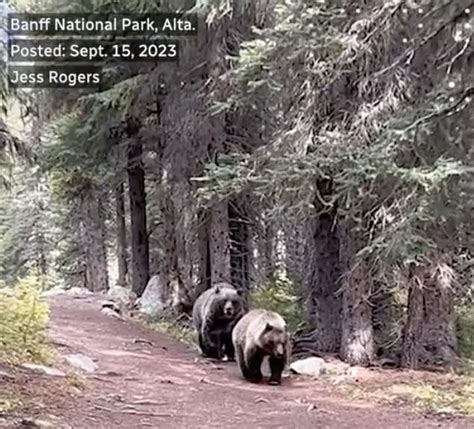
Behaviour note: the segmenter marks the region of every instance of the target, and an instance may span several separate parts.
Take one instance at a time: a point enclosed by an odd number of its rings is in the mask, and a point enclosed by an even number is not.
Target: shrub
[[[304,319],[301,315],[301,309],[299,303],[299,298],[296,292],[294,284],[288,279],[280,276],[269,282],[253,289],[250,293],[249,300],[251,308],[262,308],[279,313],[286,321],[290,330],[294,332]]]
[[[186,321],[186,317],[178,317],[171,311],[164,311],[160,316],[154,317],[141,317],[141,320],[152,329],[159,332],[164,333],[177,340],[197,350],[197,341],[193,325],[190,319]]]
[[[23,360],[44,360],[45,356],[44,339],[43,333],[47,325],[49,318],[49,309],[47,304],[41,300],[39,295],[41,290],[40,284],[40,280],[33,276],[30,276],[16,283],[12,294],[3,293],[0,288],[0,360],[4,362],[17,362]]]
[[[474,359],[474,315],[471,307],[469,310],[465,310],[460,312],[458,316],[457,331],[459,349],[461,356],[470,359]]]

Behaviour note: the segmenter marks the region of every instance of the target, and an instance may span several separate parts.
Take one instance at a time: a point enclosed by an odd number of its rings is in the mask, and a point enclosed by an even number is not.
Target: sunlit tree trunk
[[[346,219],[341,222],[339,230],[340,242],[340,258],[343,270],[342,285],[342,300],[341,341],[340,354],[343,359],[353,365],[367,366],[373,363],[375,359],[375,351],[372,318],[372,308],[370,302],[372,287],[372,278],[368,268],[368,261],[363,257],[358,257],[357,252],[362,249],[363,243],[361,234],[350,221]]]

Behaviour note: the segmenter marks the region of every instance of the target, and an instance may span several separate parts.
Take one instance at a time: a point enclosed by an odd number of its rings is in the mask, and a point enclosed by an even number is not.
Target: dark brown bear
[[[282,373],[286,365],[289,349],[289,344],[286,325],[285,321],[278,313],[261,309],[257,309],[249,312],[241,318],[234,328],[232,335],[233,344],[236,352],[238,364],[244,377],[251,382],[259,382],[263,378],[261,370],[262,361],[265,356],[269,356],[269,360],[271,375],[269,382],[271,384],[280,384]]]
[[[232,342],[232,329],[244,313],[244,305],[241,291],[235,289],[232,285],[223,282],[215,285],[200,295],[193,306],[193,322],[197,331],[199,344],[203,356],[219,359],[225,354],[229,360],[234,360],[235,356],[235,352]]]

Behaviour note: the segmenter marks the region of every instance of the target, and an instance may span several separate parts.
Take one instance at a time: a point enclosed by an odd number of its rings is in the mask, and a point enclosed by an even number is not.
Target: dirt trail
[[[167,336],[147,330],[135,323],[120,321],[100,313],[98,300],[94,298],[80,300],[62,296],[53,301],[50,337],[65,352],[83,353],[96,360],[99,370],[88,378],[86,389],[72,406],[63,410],[61,420],[74,429],[151,428],[217,428],[221,429],[234,428],[319,428],[355,429],[376,428],[447,428],[473,428],[473,421],[440,422],[401,410],[377,407],[362,403],[347,402],[330,394],[323,381],[312,382],[291,377],[284,380],[283,386],[253,385],[241,380],[235,363],[214,364],[201,358],[194,352]],[[137,338],[151,343],[135,342]]]

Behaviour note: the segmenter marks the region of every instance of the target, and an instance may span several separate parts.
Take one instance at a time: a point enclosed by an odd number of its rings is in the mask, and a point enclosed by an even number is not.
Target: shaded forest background
[[[11,286],[33,273],[44,288],[82,286],[98,292],[116,284],[130,286],[140,297],[152,275],[158,275],[166,293],[165,302],[175,312],[189,312],[195,297],[216,281],[228,281],[283,312],[297,328],[295,350],[337,353],[351,364],[369,365],[384,357],[410,368],[454,367],[461,357],[473,358],[474,332],[473,300],[474,84],[474,1],[426,1],[222,0],[174,1],[40,0],[16,3],[17,10],[67,12],[122,12],[191,11],[199,14],[199,32],[196,38],[182,38],[179,63],[105,63],[105,82],[101,90],[9,90],[3,69],[0,90],[3,114],[0,132],[0,286]]]

